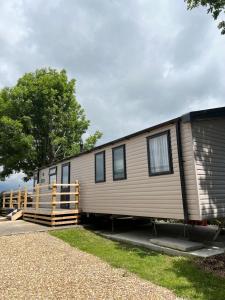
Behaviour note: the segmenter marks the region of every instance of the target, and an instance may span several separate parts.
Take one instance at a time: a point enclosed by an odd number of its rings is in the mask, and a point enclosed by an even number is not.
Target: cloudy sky
[[[185,3],[181,0],[34,0],[0,0],[0,87],[14,85],[19,77],[23,74],[41,67],[50,67],[67,70],[70,77],[77,78],[77,99],[84,107],[92,125],[90,131],[100,130],[105,134],[101,142],[105,142],[152,125],[192,110],[225,105],[225,37],[221,36],[214,20],[203,8],[187,11]],[[18,175],[14,174],[7,183],[0,183],[0,190],[18,183]]]

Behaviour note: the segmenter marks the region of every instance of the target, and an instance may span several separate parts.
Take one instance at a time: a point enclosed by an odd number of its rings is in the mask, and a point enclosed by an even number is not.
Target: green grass
[[[137,247],[112,241],[99,236],[92,232],[84,229],[69,229],[50,232],[50,234],[61,239],[74,247],[98,257],[105,261],[114,267],[123,268],[131,272],[136,274],[140,277],[150,281],[156,284],[167,288],[173,291],[178,296],[190,299],[219,300],[225,300],[225,280],[199,270],[193,261],[193,259],[181,257],[174,257],[162,254]]]

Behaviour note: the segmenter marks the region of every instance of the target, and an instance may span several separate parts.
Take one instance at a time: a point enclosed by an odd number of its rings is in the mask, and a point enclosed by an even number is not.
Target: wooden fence
[[[4,192],[2,195],[2,208],[11,208],[9,209],[17,208],[19,209],[23,207],[27,200],[28,194],[28,193],[27,189],[22,190],[24,191],[20,190],[16,190],[16,191],[11,190],[10,192]]]
[[[73,206],[73,209],[78,209],[79,205],[80,186],[78,180],[73,184],[60,184],[54,183],[51,185],[43,185],[37,184],[34,188],[30,189],[24,188],[23,190],[19,190],[15,191],[11,190],[10,192],[4,192],[2,199],[3,199],[2,204],[3,209],[8,208],[14,209],[12,208],[22,209],[26,210],[26,209],[30,208],[38,210],[42,208],[47,208],[53,211],[56,209],[60,209],[63,204],[68,204],[70,210],[71,206]],[[68,188],[68,191],[63,191],[64,187]],[[62,201],[62,195],[66,199]]]

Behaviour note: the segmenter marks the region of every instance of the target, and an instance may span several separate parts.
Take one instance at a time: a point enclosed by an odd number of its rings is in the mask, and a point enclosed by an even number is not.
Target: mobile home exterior
[[[72,183],[79,179],[80,187],[80,209],[82,213],[91,214],[100,214],[175,219],[188,221],[193,220],[202,220],[225,217],[225,107],[213,109],[191,112],[187,114],[102,145],[78,155],[66,158],[51,165],[38,170],[38,180],[40,185],[55,182],[60,183]]]

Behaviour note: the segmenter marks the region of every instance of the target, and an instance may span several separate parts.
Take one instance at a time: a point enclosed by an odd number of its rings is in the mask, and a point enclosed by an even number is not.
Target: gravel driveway
[[[76,249],[46,233],[32,233],[20,235],[0,237],[0,295],[0,299],[86,299],[108,299],[177,299],[171,292],[141,279],[121,269],[115,269],[99,259],[93,256]]]

